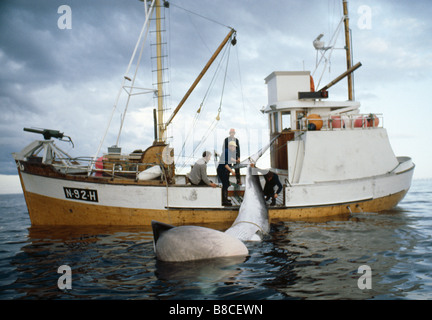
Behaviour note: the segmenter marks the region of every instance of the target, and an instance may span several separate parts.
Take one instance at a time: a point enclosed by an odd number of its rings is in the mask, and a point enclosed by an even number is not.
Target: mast
[[[344,16],[345,38],[346,55],[347,65],[347,70],[351,69],[352,65],[351,56],[351,46],[350,35],[349,24],[348,7],[347,0],[343,0],[343,12]],[[352,75],[350,72],[347,77],[348,85],[348,98],[351,102],[353,99],[353,92]]]
[[[155,4],[156,10],[156,41],[157,75],[157,83],[158,105],[158,133],[157,142],[165,142],[165,129],[163,123],[163,89],[162,56],[162,48],[161,31],[162,33],[161,26],[161,11],[160,0],[156,0]]]

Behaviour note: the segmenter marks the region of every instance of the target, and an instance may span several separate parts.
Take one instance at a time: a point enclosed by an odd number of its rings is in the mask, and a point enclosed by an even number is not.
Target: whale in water
[[[249,165],[247,169],[245,193],[244,198],[239,210],[237,218],[231,227],[224,232],[204,227],[196,226],[179,226],[177,227],[156,221],[152,221],[152,226],[154,238],[154,250],[158,260],[170,262],[177,262],[206,259],[237,256],[246,256],[249,252],[243,241],[258,241],[262,240],[263,235],[269,232],[269,225],[268,212],[264,198],[262,187],[259,180],[259,176],[253,173],[253,169]]]
[[[237,256],[248,256],[248,249],[242,241],[230,235],[220,231],[204,227],[196,226],[180,226],[176,227],[156,221],[152,221],[152,226],[154,237],[154,248],[157,259],[162,261],[173,262],[177,262],[215,258]]]
[[[258,174],[258,172],[262,172],[262,170],[255,168],[249,165],[247,168],[246,180],[244,197],[237,217],[233,224],[225,233],[233,236],[243,241],[261,241],[265,235],[269,233],[270,228],[268,210],[264,197],[263,191]]]

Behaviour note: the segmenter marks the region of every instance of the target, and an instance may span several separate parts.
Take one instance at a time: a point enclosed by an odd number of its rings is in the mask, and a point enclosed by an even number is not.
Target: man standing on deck
[[[229,137],[225,138],[223,148],[223,153],[227,154],[228,152],[228,146],[229,142],[234,141],[236,145],[235,163],[239,163],[240,161],[240,150],[239,141],[238,139],[234,137],[236,133],[235,129],[231,128],[229,132]],[[235,173],[237,184],[241,184],[240,172],[240,168],[235,168]]]
[[[217,168],[217,173],[219,178],[222,183],[222,205],[227,206],[232,206],[231,202],[228,198],[228,189],[230,185],[229,177],[230,173],[236,176],[236,174],[232,167],[236,162],[236,150],[237,144],[233,141],[231,141],[227,144],[228,146],[227,150],[223,149],[223,152],[221,156],[219,164]]]

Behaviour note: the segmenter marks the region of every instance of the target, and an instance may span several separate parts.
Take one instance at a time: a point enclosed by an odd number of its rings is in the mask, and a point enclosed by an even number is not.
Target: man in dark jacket
[[[217,174],[219,178],[222,183],[222,204],[225,206],[230,206],[231,202],[228,198],[228,189],[230,185],[229,177],[231,173],[234,177],[236,174],[234,170],[233,171],[233,166],[236,162],[236,143],[233,141],[229,141],[227,150],[223,149],[223,152],[220,159],[219,164],[217,168]]]
[[[234,141],[236,145],[236,155],[235,157],[236,163],[240,163],[240,148],[239,141],[238,139],[234,137],[236,133],[235,129],[231,128],[229,132],[229,137],[225,138],[222,152],[228,153],[228,148],[229,142]],[[239,168],[235,168],[235,173],[237,184],[241,184],[240,174],[240,170]]]
[[[271,205],[274,206],[276,202],[276,199],[282,190],[282,185],[277,174],[271,171],[268,171],[268,173],[264,175],[264,176],[266,182],[264,188],[264,193],[266,202],[267,201],[272,198]],[[278,188],[276,192],[275,191],[275,186],[279,187]]]

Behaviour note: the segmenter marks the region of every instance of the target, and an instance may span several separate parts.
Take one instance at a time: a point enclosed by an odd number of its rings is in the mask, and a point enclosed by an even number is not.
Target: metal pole
[[[162,68],[163,70],[162,63],[162,51],[161,28],[161,17],[160,0],[156,0],[156,41],[157,75],[157,79],[158,101],[158,142],[165,142],[165,131],[163,123],[163,77]]]
[[[351,69],[352,65],[351,58],[351,45],[349,27],[348,7],[347,0],[343,0],[343,12],[344,16],[345,36],[346,55],[347,63],[347,70]],[[348,84],[348,100],[352,101],[353,99],[353,90],[352,79],[352,75],[353,74],[349,73],[347,78]]]

